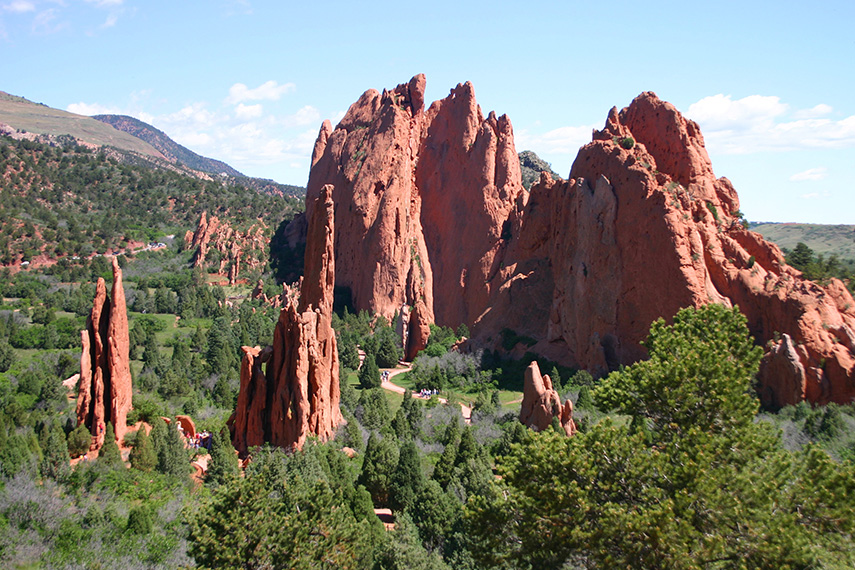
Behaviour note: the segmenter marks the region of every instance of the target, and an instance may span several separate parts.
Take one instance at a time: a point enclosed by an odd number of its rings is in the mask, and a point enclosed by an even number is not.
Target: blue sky
[[[445,96],[458,82],[472,81],[482,110],[508,114],[514,125],[518,150],[533,149],[565,177],[580,146],[589,141],[592,127],[601,128],[611,106],[624,107],[642,91],[654,91],[701,125],[716,175],[730,178],[740,195],[743,212],[752,220],[855,224],[855,4],[851,0],[803,2],[620,2],[502,2],[314,2],[201,0],[0,0],[0,90],[77,113],[127,113],[154,125],[198,153],[226,161],[246,174],[305,185],[312,144],[323,118],[336,122],[365,89],[391,88],[418,73],[427,74],[428,102]]]

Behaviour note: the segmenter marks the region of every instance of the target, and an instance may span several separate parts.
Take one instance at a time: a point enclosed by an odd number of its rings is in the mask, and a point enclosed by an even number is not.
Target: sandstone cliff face
[[[192,261],[193,267],[204,267],[212,251],[219,253],[219,261],[216,270],[218,274],[228,276],[229,284],[234,285],[238,278],[242,262],[247,270],[253,270],[263,265],[267,247],[266,226],[259,221],[244,231],[236,230],[221,221],[215,216],[207,217],[207,213],[203,212],[195,232],[186,232],[184,239],[184,248],[195,250]]]
[[[339,405],[339,367],[335,335],[331,322],[335,274],[334,235],[335,227],[331,186],[323,189],[314,204],[309,219],[305,270],[299,297],[287,296],[274,332],[273,346],[264,349],[245,347],[241,368],[241,383],[236,410],[231,422],[234,445],[243,456],[249,448],[267,442],[283,448],[301,448],[310,434],[324,440],[334,437],[336,428],[342,421]]]
[[[336,213],[336,285],[350,288],[356,306],[390,317],[399,311],[407,314],[404,341],[409,360],[426,344],[429,323],[453,326],[466,322],[475,337],[471,345],[495,345],[503,327],[539,340],[532,350],[553,359],[601,374],[647,356],[641,344],[654,320],[673,317],[680,308],[715,303],[740,306],[758,343],[774,345],[761,370],[761,399],[772,407],[806,400],[847,402],[855,396],[855,303],[842,284],[833,280],[826,288],[803,279],[799,273],[785,264],[781,250],[741,226],[737,193],[726,178],[715,178],[699,127],[652,93],[643,93],[624,110],[611,109],[604,127],[579,151],[568,180],[556,180],[544,173],[528,194],[522,188],[510,120],[490,114],[484,119],[470,83],[458,85],[446,98],[424,109],[424,76],[418,76],[388,92],[366,91],[335,128],[325,121],[315,144],[307,198],[308,216],[324,185],[331,184]]]
[[[114,426],[117,441],[121,441],[127,430],[126,421],[132,402],[132,387],[129,363],[129,334],[122,275],[117,260],[113,257],[113,273],[112,300],[107,295],[104,278],[98,279],[93,307],[87,320],[87,329],[81,332],[82,341],[81,368],[77,406],[78,425],[86,425],[93,437],[91,451],[99,450],[103,444],[107,422],[111,422]]]
[[[573,436],[577,430],[572,417],[573,407],[569,398],[562,407],[559,394],[553,388],[549,375],[541,375],[537,362],[533,361],[525,371],[524,384],[524,392],[519,419],[521,423],[538,431],[542,431],[550,427],[553,418],[557,417],[567,436]]]
[[[759,342],[785,343],[770,353],[761,373],[761,400],[774,407],[806,399],[813,402],[848,402],[855,396],[852,330],[855,325],[855,304],[843,285],[833,281],[826,289],[802,278],[799,272],[786,265],[780,249],[740,226],[737,195],[727,178],[715,178],[698,126],[651,93],[643,93],[622,111],[611,110],[604,129],[594,133],[593,141],[580,150],[568,181],[554,181],[546,174],[532,189],[530,198],[514,230],[516,238],[494,307],[506,307],[505,325],[542,341],[534,349],[550,355],[565,354],[566,360],[600,374],[646,356],[641,344],[653,319],[672,317],[681,307],[717,303],[739,306],[748,319],[749,329]],[[500,323],[490,321],[488,328],[496,330]]]
[[[425,77],[420,75],[388,92],[367,91],[350,108],[335,130],[328,121],[323,124],[314,148],[307,194],[307,215],[311,215],[311,204],[325,184],[332,184],[336,213],[336,285],[350,288],[356,307],[391,317],[405,306],[413,308],[405,341],[408,359],[424,346],[429,323],[453,326],[476,320],[489,306],[490,281],[500,265],[505,246],[503,227],[523,193],[510,120],[490,114],[485,120],[469,83],[458,85],[449,96],[424,110]]]

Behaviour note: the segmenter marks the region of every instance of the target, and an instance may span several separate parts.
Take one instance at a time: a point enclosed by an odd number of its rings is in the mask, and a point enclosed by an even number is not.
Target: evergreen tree
[[[62,482],[70,473],[69,453],[65,433],[61,425],[57,422],[50,430],[44,450],[44,455],[40,465],[40,471],[43,477],[49,477]]]
[[[391,414],[385,394],[383,389],[378,387],[362,391],[358,403],[358,416],[361,421],[362,425],[369,429],[375,430],[379,430],[389,423],[390,415]]]
[[[399,512],[409,509],[414,505],[417,494],[421,491],[425,478],[422,470],[420,454],[416,445],[411,439],[403,443],[400,448],[398,463],[390,478],[389,485],[391,507]]]
[[[437,552],[428,552],[422,544],[417,527],[407,513],[399,513],[396,518],[395,530],[390,533],[388,542],[380,551],[378,557],[378,567],[387,570],[408,570],[412,569],[429,570],[449,570],[447,566]]]
[[[15,362],[17,358],[16,352],[15,352],[13,347],[4,338],[0,338],[0,373],[8,371]]]
[[[398,448],[390,437],[382,438],[372,431],[369,438],[364,456],[362,471],[358,479],[358,484],[363,485],[371,495],[375,505],[380,506],[386,506],[389,502],[390,483],[391,475],[398,465]]]
[[[135,442],[129,458],[132,467],[139,470],[147,472],[152,470],[157,464],[157,454],[154,448],[154,445],[144,426],[142,424],[138,431]]]
[[[103,444],[99,452],[98,461],[106,466],[113,467],[124,466],[122,459],[120,450],[117,444],[116,437],[112,422],[108,422],[106,428]]]
[[[67,440],[67,444],[69,452],[72,457],[77,457],[88,452],[91,444],[92,438],[90,431],[84,424],[80,424],[68,434]]]
[[[165,435],[158,451],[157,470],[162,473],[175,476],[184,477],[188,475],[191,469],[187,453],[184,447],[184,443],[176,427],[175,422],[166,425]]]
[[[239,476],[240,472],[237,455],[230,439],[228,429],[224,426],[221,430],[215,431],[212,435],[210,458],[206,477],[206,481],[221,485],[225,484]]]
[[[364,390],[379,387],[381,386],[380,370],[373,354],[369,352],[366,356],[359,370],[358,375],[359,383]]]
[[[433,471],[432,478],[440,485],[442,489],[446,489],[453,478],[454,468],[457,463],[458,449],[460,442],[460,428],[455,417],[452,422],[447,426],[444,435],[444,441],[445,447]]]

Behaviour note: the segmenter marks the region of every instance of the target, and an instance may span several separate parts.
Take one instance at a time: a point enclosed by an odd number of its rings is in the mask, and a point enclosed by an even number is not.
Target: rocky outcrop
[[[577,430],[572,417],[573,410],[572,403],[569,399],[562,406],[559,394],[553,388],[552,381],[548,375],[541,375],[537,362],[533,361],[525,371],[523,397],[519,419],[521,423],[538,431],[543,431],[551,426],[553,419],[557,417],[567,436],[573,436]]]
[[[203,212],[195,232],[186,232],[184,239],[184,250],[195,249],[191,263],[194,267],[205,267],[213,251],[218,253],[217,261],[213,269],[218,274],[228,276],[229,284],[234,285],[239,277],[242,262],[250,272],[264,265],[268,241],[267,228],[260,220],[245,230],[235,230],[226,223],[221,222],[216,216],[207,217],[207,213]]]
[[[406,358],[412,358],[425,344],[429,324],[434,322],[455,327],[476,320],[489,306],[491,279],[500,266],[506,242],[503,230],[523,191],[510,121],[505,117],[483,116],[470,83],[460,84],[445,98],[424,109],[425,77],[420,75],[388,92],[367,91],[353,104],[335,129],[325,121],[315,144],[307,193],[307,215],[311,215],[312,202],[325,184],[332,184],[336,215],[336,285],[350,289],[355,306],[391,318],[405,306],[414,307],[405,336]]]
[[[447,97],[424,110],[424,76],[418,76],[388,92],[366,91],[335,128],[325,121],[315,144],[307,198],[307,215],[324,185],[331,184],[336,213],[336,285],[350,289],[355,306],[390,318],[397,313],[408,313],[402,333],[408,359],[424,347],[431,322],[454,327],[465,322],[474,335],[470,345],[495,347],[505,327],[538,342],[530,349],[554,360],[580,367],[599,375],[647,357],[642,343],[654,319],[673,317],[680,308],[715,303],[740,306],[758,343],[779,343],[786,333],[793,347],[781,347],[769,360],[788,358],[792,366],[764,364],[761,381],[763,402],[772,405],[801,400],[849,402],[855,395],[855,303],[842,283],[814,284],[786,264],[780,249],[742,227],[737,192],[726,178],[715,178],[699,127],[653,93],[643,93],[624,110],[611,109],[605,125],[579,152],[567,180],[555,180],[545,171],[528,194],[523,189],[510,121],[504,116],[482,115],[470,83],[460,84]]]
[[[93,306],[87,321],[87,329],[81,332],[82,341],[81,368],[78,392],[77,411],[78,425],[85,425],[93,436],[91,451],[99,450],[103,444],[107,423],[113,423],[117,441],[121,442],[127,430],[126,419],[132,403],[132,383],[129,364],[129,332],[122,276],[117,260],[113,258],[113,283],[110,297],[108,297],[104,278],[98,278]]]
[[[655,318],[671,318],[682,307],[718,303],[741,308],[757,341],[764,344],[785,333],[787,338],[768,357],[761,374],[761,397],[767,405],[780,405],[805,399],[817,403],[850,401],[855,395],[853,344],[850,332],[855,326],[855,304],[843,285],[833,280],[827,288],[803,279],[799,272],[786,265],[781,250],[741,226],[738,197],[728,179],[715,177],[698,127],[652,93],[643,93],[621,112],[612,109],[603,130],[594,132],[593,141],[580,150],[567,181],[554,181],[545,173],[535,186],[513,232],[514,246],[500,275],[500,294],[493,303],[494,315],[481,321],[480,334],[508,327],[540,341],[533,350],[601,374],[647,356],[641,344]]]
[[[325,440],[333,437],[342,417],[339,408],[339,367],[335,335],[331,322],[335,276],[334,233],[335,227],[331,186],[323,189],[314,203],[309,221],[305,267],[299,298],[287,295],[274,332],[273,345],[264,349],[245,347],[241,368],[241,382],[236,411],[230,422],[234,446],[244,457],[250,448],[267,442],[288,449],[300,449],[310,435]]]

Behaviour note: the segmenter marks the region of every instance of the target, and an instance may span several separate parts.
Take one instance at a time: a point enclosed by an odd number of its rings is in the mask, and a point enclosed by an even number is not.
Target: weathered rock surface
[[[554,390],[550,377],[546,375],[541,375],[537,362],[533,361],[525,371],[523,399],[519,418],[521,423],[538,431],[542,431],[550,427],[553,418],[557,417],[567,436],[573,436],[577,430],[572,417],[573,407],[569,398],[562,406],[559,394]]]
[[[426,343],[430,322],[454,327],[465,322],[473,333],[472,346],[496,346],[504,327],[539,341],[531,349],[547,357],[600,374],[646,357],[642,343],[654,319],[672,317],[680,308],[715,303],[740,306],[757,341],[764,344],[788,334],[792,344],[767,358],[788,358],[792,366],[764,364],[761,381],[763,402],[773,406],[799,400],[848,402],[855,397],[855,302],[842,284],[835,281],[824,287],[806,280],[786,264],[779,248],[741,227],[738,196],[728,179],[715,177],[699,127],[653,93],[643,93],[624,110],[611,109],[605,125],[578,153],[568,180],[555,180],[546,172],[527,194],[523,189],[510,120],[491,114],[484,119],[470,83],[458,85],[446,98],[424,109],[424,76],[418,76],[388,92],[366,91],[335,128],[325,121],[315,144],[307,198],[307,215],[324,185],[331,184],[336,213],[336,284],[350,289],[355,306],[391,317],[405,306],[411,308],[403,332],[407,358],[412,358]]]
[[[534,350],[601,374],[647,356],[640,342],[646,337],[650,323],[660,317],[671,318],[682,307],[716,303],[739,306],[748,319],[748,327],[760,344],[786,332],[789,344],[772,352],[761,372],[761,400],[774,406],[806,399],[813,402],[848,402],[855,396],[853,338],[846,332],[855,330],[855,304],[843,285],[834,281],[825,288],[802,278],[799,272],[786,265],[781,250],[741,226],[737,193],[726,178],[715,178],[698,126],[652,93],[643,93],[621,112],[611,109],[604,130],[595,132],[592,141],[580,150],[567,181],[554,181],[546,174],[535,186],[513,232],[514,245],[501,276],[500,294],[492,303],[495,314],[482,321],[481,334],[506,326],[540,341]]]
[[[132,403],[132,383],[129,364],[129,334],[125,298],[121,272],[117,260],[113,257],[113,273],[112,300],[107,295],[104,278],[98,278],[93,306],[87,321],[87,329],[81,332],[82,348],[77,410],[78,425],[86,425],[93,437],[91,447],[93,451],[100,449],[104,442],[104,436],[107,422],[113,423],[117,441],[121,442],[127,430],[126,419]]]
[[[406,358],[412,358],[424,345],[430,322],[453,326],[474,321],[488,308],[491,278],[498,269],[505,246],[503,227],[523,192],[510,121],[505,117],[483,116],[470,83],[459,84],[448,97],[424,109],[425,78],[422,74],[388,92],[367,91],[352,105],[335,130],[325,121],[315,144],[307,193],[307,215],[311,215],[311,204],[325,184],[332,184],[336,213],[336,284],[350,289],[355,306],[390,318],[405,306],[414,307],[405,336]]]
[[[236,284],[243,262],[247,270],[253,270],[263,265],[268,243],[266,226],[259,220],[244,231],[232,229],[227,223],[222,222],[215,216],[207,217],[207,213],[203,212],[195,232],[186,232],[184,239],[184,249],[195,249],[192,261],[193,267],[204,267],[211,251],[219,252],[219,260],[216,273],[227,276],[231,285]]]
[[[250,448],[267,442],[283,448],[301,448],[309,436],[316,436],[323,440],[333,437],[342,417],[339,408],[339,367],[335,335],[331,322],[335,277],[334,234],[335,227],[332,194],[332,187],[323,189],[313,205],[309,220],[305,269],[298,300],[292,296],[287,296],[274,332],[273,346],[264,349],[245,347],[241,368],[241,382],[236,411],[230,422],[234,446],[244,457]]]

